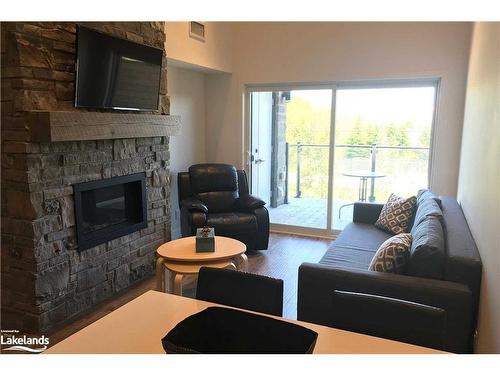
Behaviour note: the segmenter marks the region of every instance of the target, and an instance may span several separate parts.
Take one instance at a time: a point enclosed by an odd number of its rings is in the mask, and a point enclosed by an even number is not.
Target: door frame
[[[250,136],[249,155],[249,159],[248,164],[250,173],[252,170],[252,156],[254,153],[255,145],[251,142],[253,135],[253,130],[250,126]],[[249,97],[249,115],[250,123],[252,122],[254,113],[252,109],[252,104],[253,106],[251,91]],[[269,161],[270,163],[270,174],[272,175],[273,171],[272,170],[272,157],[273,151],[272,139],[270,141],[270,150],[271,156]],[[254,186],[253,185],[254,181],[253,179],[253,175],[248,174],[249,178],[249,190],[252,191]],[[270,188],[267,194],[269,194],[269,201],[271,201],[273,192],[272,189],[272,184],[270,180]],[[272,137],[272,123],[271,124],[270,131],[271,139]],[[273,97],[273,93],[271,91],[271,98]],[[271,111],[272,113],[273,104],[271,106]],[[259,144],[259,153],[261,148]],[[271,122],[274,120],[271,117]],[[259,110],[256,112],[260,112]]]
[[[259,84],[248,84],[244,85],[242,102],[243,106],[242,137],[243,145],[242,152],[243,168],[246,172],[251,183],[251,156],[252,146],[251,113],[251,92],[276,91],[311,90],[331,89],[332,93],[332,98],[330,118],[330,140],[328,171],[327,224],[326,229],[270,223],[271,232],[326,238],[335,238],[342,231],[332,229],[333,189],[333,182],[334,151],[331,147],[335,145],[335,124],[336,96],[337,90],[356,89],[363,89],[425,87],[435,87],[434,112],[432,118],[429,150],[428,173],[428,189],[433,187],[433,162],[435,150],[435,140],[437,132],[437,122],[439,110],[439,104],[441,81],[441,76],[426,76],[425,77],[405,78],[350,80],[344,80],[320,82],[306,82]]]

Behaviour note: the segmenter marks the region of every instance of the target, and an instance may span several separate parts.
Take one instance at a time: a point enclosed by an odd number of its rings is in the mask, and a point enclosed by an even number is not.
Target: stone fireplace
[[[2,328],[31,332],[49,332],[138,281],[154,273],[155,249],[170,238],[169,205],[169,136],[174,134],[175,122],[164,122],[166,131],[148,131],[148,124],[169,117],[169,102],[166,90],[166,61],[164,52],[158,112],[133,114],[77,109],[73,106],[76,27],[74,23],[2,23],[2,117],[1,272]],[[83,215],[78,221],[75,212],[75,188],[79,200],[85,184],[131,176],[141,175],[145,205],[142,218],[131,213],[114,211],[113,225],[131,219],[141,223],[131,232],[121,232],[109,239],[95,242],[84,242],[78,232],[83,229]],[[164,25],[160,22],[108,22],[104,23],[84,23],[89,27],[124,38],[164,49],[165,39]],[[127,198],[117,190],[97,193],[99,208],[119,209]],[[89,139],[80,127],[93,126],[103,121],[114,126],[109,134]],[[87,213],[87,226],[91,220],[92,213]],[[95,220],[94,229],[100,224]]]

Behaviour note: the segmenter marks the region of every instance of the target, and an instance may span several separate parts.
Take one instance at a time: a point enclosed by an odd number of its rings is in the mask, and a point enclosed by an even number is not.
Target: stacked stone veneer
[[[155,251],[158,245],[168,240],[170,235],[169,208],[169,141],[167,137],[120,139],[91,141],[40,143],[30,139],[30,126],[38,126],[26,120],[30,111],[86,111],[73,108],[76,23],[2,23],[2,82],[2,119],[1,270],[2,328],[33,332],[46,332],[89,310],[94,305],[111,297],[121,290],[154,273]],[[144,229],[84,251],[78,252],[74,213],[73,184],[131,174],[146,171],[148,227]],[[90,27],[118,36],[164,49],[165,41],[164,24],[156,22],[118,23],[85,23]],[[169,105],[166,89],[166,65],[164,60],[161,85],[160,112],[168,115]]]

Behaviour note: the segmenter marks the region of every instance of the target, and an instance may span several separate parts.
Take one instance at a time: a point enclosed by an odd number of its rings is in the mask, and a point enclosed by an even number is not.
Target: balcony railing
[[[291,185],[291,190],[295,184],[295,199],[303,196],[303,180],[305,176],[313,180],[308,182],[308,186],[314,186],[314,197],[325,197],[328,184],[328,154],[329,145],[323,144],[303,144],[299,142],[295,144],[286,143],[286,181],[285,202],[288,202],[290,175],[295,179],[295,183]],[[362,162],[350,164],[362,164],[362,169],[377,172],[378,165],[377,154],[382,151],[392,151],[391,156],[387,155],[382,160],[382,165],[388,169],[388,164],[394,165],[407,163],[411,169],[410,162],[427,179],[425,168],[427,170],[429,147],[394,146],[353,144],[336,144],[335,149],[345,149],[346,153],[340,161],[353,160],[361,160]],[[375,201],[376,178],[370,178],[369,201]],[[339,161],[336,156],[335,169],[339,168],[338,163]],[[309,164],[304,167],[304,163]],[[403,173],[400,169],[399,174]],[[347,171],[343,169],[342,173]]]

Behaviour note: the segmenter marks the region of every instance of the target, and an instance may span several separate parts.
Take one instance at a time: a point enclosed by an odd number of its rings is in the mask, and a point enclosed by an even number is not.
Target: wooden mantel
[[[169,136],[180,134],[180,116],[175,116],[144,113],[121,113],[101,112],[65,111],[39,112],[29,112],[30,129],[32,141],[45,142],[76,141],[91,140]]]

